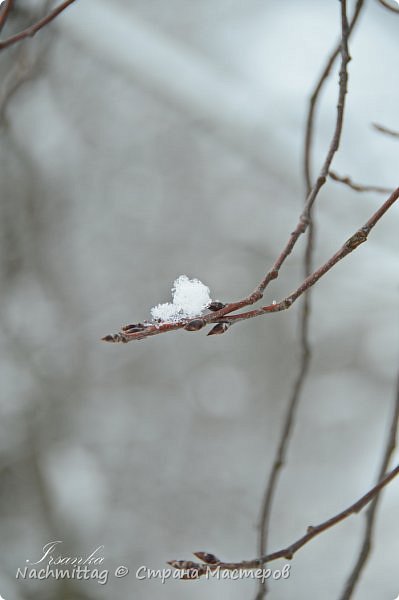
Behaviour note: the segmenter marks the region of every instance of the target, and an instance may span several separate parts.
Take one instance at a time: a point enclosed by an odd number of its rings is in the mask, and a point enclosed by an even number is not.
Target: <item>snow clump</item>
[[[167,303],[159,304],[151,309],[151,314],[154,320],[164,322],[175,322],[185,318],[192,318],[201,315],[211,302],[210,293],[210,289],[197,279],[190,279],[185,275],[180,275],[174,282],[172,290],[172,303]]]

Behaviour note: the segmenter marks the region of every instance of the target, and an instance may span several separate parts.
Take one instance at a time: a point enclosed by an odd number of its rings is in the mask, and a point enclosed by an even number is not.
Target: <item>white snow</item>
[[[172,289],[172,303],[165,303],[159,304],[151,309],[151,313],[154,320],[159,320],[163,322],[175,322],[184,318],[190,318],[201,315],[211,301],[209,288],[196,278],[190,279],[185,275],[180,275],[174,282]]]

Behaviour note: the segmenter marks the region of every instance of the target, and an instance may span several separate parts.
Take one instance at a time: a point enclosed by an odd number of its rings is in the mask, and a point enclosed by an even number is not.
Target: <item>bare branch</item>
[[[256,569],[265,564],[281,558],[291,560],[297,551],[317,536],[354,514],[358,513],[386,486],[399,474],[399,464],[376,485],[357,501],[341,512],[316,526],[308,526],[306,533],[297,540],[288,546],[264,556],[250,560],[242,561],[234,563],[229,563],[220,561],[211,554],[205,553],[195,553],[205,564],[197,563],[189,561],[177,560],[168,561],[168,564],[177,569],[186,571],[188,575],[187,579],[194,579],[216,570],[225,570]]]
[[[248,297],[238,302],[228,304],[211,318],[207,315],[205,323],[217,323],[216,314],[219,319],[232,312],[253,304],[262,298],[264,291],[270,282],[278,277],[280,268],[291,253],[298,239],[306,230],[309,224],[311,209],[320,190],[326,181],[333,158],[338,149],[341,136],[348,79],[347,66],[350,59],[347,42],[349,30],[346,14],[346,0],[341,0],[341,8],[342,48],[341,52],[342,56],[339,78],[339,88],[336,123],[332,140],[326,158],[316,182],[308,196],[302,213],[295,229],[291,234],[285,246],[272,267],[255,289]],[[175,330],[187,326],[187,320],[182,322],[148,326],[144,331],[134,332],[134,336],[129,335],[128,329],[123,329],[118,334],[105,336],[102,340],[112,342],[127,342],[133,339],[140,339],[163,332]]]
[[[296,228],[291,234],[289,239],[283,251],[271,269],[260,283],[252,295],[260,299],[263,295],[263,293],[270,281],[278,277],[280,268],[292,251],[297,241],[301,234],[305,233],[308,226],[313,205],[321,189],[326,181],[332,161],[339,147],[342,131],[348,79],[347,67],[350,60],[348,45],[349,27],[347,19],[346,4],[346,0],[341,0],[341,65],[339,75],[339,90],[337,108],[336,122],[333,137],[325,160],[318,177],[307,198],[304,209],[301,215]]]
[[[11,36],[0,42],[0,51],[28,37],[32,37],[40,30],[48,24],[53,20],[70,5],[76,0],[66,0],[47,15],[32,25],[20,32]]]
[[[310,98],[309,107],[306,123],[306,129],[304,151],[304,175],[308,192],[310,191],[312,185],[311,166],[311,150],[313,143],[313,137],[315,110],[322,88],[330,73],[334,63],[340,52],[341,48],[341,38],[340,40],[327,62],[327,63],[320,77]],[[357,0],[355,10],[349,25],[348,39],[356,24],[362,8],[364,4],[364,0]]]
[[[384,194],[391,193],[393,188],[387,188],[379,186],[359,184],[353,182],[349,176],[341,176],[331,170],[329,173],[330,178],[335,181],[346,185],[352,189],[358,192],[374,192]]]
[[[379,3],[380,4],[387,9],[397,14],[399,14],[399,8],[396,8],[394,7],[385,0],[377,0]]]
[[[13,5],[14,0],[6,0],[6,1],[2,10],[0,13],[0,34],[3,29]]]
[[[282,311],[291,307],[293,303],[341,260],[366,241],[369,233],[389,209],[399,198],[399,188],[397,188],[381,206],[359,230],[355,232],[333,256],[304,280],[300,286],[288,296],[279,302],[246,312],[237,314],[228,314],[245,306],[246,299],[242,301],[230,303],[218,311],[203,315],[201,319],[205,325],[212,323],[221,323],[233,324],[246,319]],[[104,336],[103,340],[109,342],[121,342],[126,343],[131,341],[185,328],[192,319],[184,319],[178,322],[168,323],[141,323],[125,326],[117,334]]]
[[[373,123],[372,126],[378,131],[393,137],[399,137],[399,132],[383,126],[376,123]]]
[[[349,600],[359,580],[368,558],[370,552],[376,517],[377,508],[381,497],[379,491],[374,497],[365,515],[366,519],[363,541],[360,549],[358,558],[345,586],[344,590],[339,600]],[[391,423],[382,461],[377,479],[377,482],[381,481],[384,477],[386,473],[392,456],[396,446],[396,440],[399,423],[399,377],[398,375],[393,413],[391,419]]]

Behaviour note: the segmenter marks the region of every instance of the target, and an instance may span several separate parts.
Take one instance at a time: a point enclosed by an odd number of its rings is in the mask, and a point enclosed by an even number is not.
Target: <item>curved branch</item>
[[[381,5],[387,9],[397,14],[399,14],[399,8],[396,8],[391,5],[385,0],[377,0],[379,3]]]
[[[213,555],[202,551],[194,554],[207,564],[204,564],[181,560],[173,560],[167,562],[173,567],[187,573],[187,577],[181,577],[188,579],[195,579],[215,570],[222,570],[229,571],[233,570],[256,569],[267,563],[274,561],[281,558],[291,560],[297,551],[304,546],[314,538],[352,515],[358,513],[379,494],[381,490],[391,482],[399,473],[399,465],[397,465],[375,486],[358,500],[343,511],[316,526],[308,526],[306,533],[297,540],[288,546],[284,548],[261,557],[249,560],[232,563],[223,562],[219,560]]]
[[[377,510],[380,499],[379,491],[374,497],[366,513],[366,521],[363,540],[356,563],[348,579],[340,600],[349,600],[358,582],[368,558],[370,551]],[[381,481],[385,475],[391,458],[396,446],[396,440],[399,422],[399,377],[398,375],[393,413],[391,419],[391,423],[382,461],[377,479],[377,482]]]
[[[0,51],[24,39],[29,37],[33,37],[36,33],[48,24],[53,20],[70,5],[76,0],[66,0],[47,15],[32,25],[20,32],[11,36],[0,42]]]
[[[378,124],[376,123],[374,123],[372,124],[375,129],[380,132],[396,138],[399,137],[399,132],[386,127]]]

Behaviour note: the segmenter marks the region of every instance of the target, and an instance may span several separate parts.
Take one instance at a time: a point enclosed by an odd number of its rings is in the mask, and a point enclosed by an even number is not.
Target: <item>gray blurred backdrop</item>
[[[298,363],[298,303],[290,311],[239,324],[222,337],[178,332],[127,345],[108,345],[98,340],[124,324],[149,318],[152,305],[169,300],[172,282],[182,273],[207,283],[215,300],[236,300],[251,291],[274,260],[296,223],[305,196],[301,170],[305,113],[311,88],[339,34],[339,3],[335,1],[183,0],[89,0],[77,2],[35,38],[0,53],[1,135],[1,437],[0,593],[6,600],[41,599],[250,599],[255,595],[253,580],[184,582],[136,579],[137,567],[165,568],[167,559],[191,557],[191,551],[208,550],[229,561],[255,557],[260,503]],[[311,525],[330,517],[366,492],[376,477],[392,410],[399,359],[398,206],[383,218],[364,246],[329,273],[314,289],[311,337],[315,354],[273,511],[270,550],[294,542]],[[397,187],[399,142],[375,132],[370,124],[375,121],[399,130],[399,17],[369,0],[351,44],[349,95],[342,145],[334,163],[335,170],[366,183]],[[354,561],[365,517],[361,513],[308,544],[293,558],[290,579],[271,583],[271,599],[337,598]],[[316,264],[323,262],[370,216],[385,197],[358,193],[329,181],[318,198]],[[372,556],[354,599],[393,599],[399,592],[398,557],[398,481],[384,492]],[[56,555],[86,556],[100,546],[109,582],[16,579],[16,570],[39,560],[45,543],[60,540]],[[323,161],[334,123],[337,88],[336,70],[322,96],[314,153],[315,171]],[[280,299],[301,282],[303,239],[270,289],[266,300]],[[20,1],[3,34],[11,34],[43,13],[43,2]],[[131,571],[119,580],[112,573],[121,564]]]

